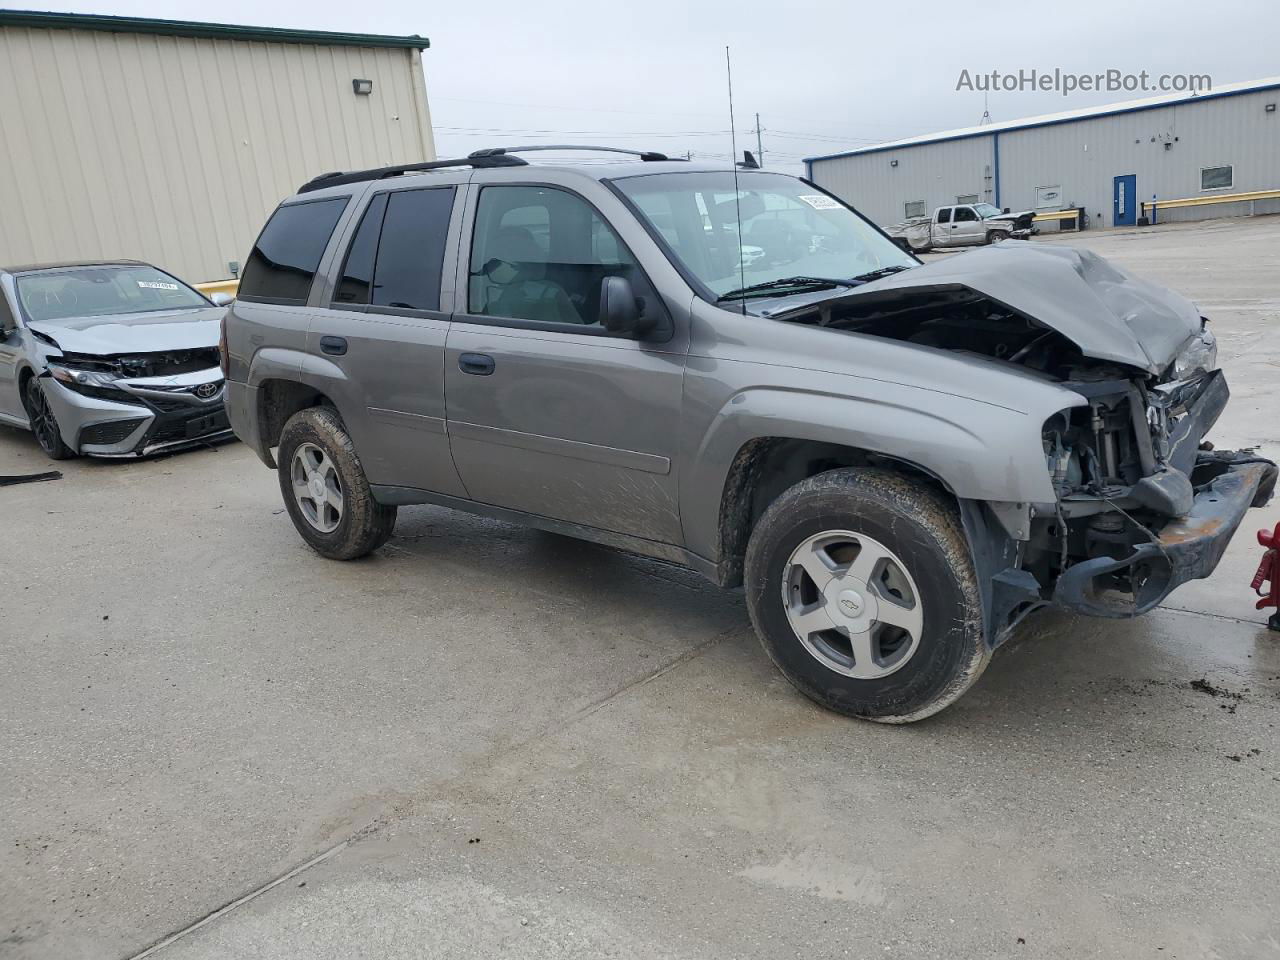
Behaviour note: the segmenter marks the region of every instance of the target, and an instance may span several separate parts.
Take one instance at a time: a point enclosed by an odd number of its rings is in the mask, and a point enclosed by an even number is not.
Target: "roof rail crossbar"
[[[668,161],[673,159],[661,153],[653,151],[641,151],[617,147],[589,145],[529,145],[525,146],[487,148],[471,152],[468,158],[477,159],[492,158],[516,153],[538,151],[582,151],[614,153],[635,156],[644,161],[653,162]]]
[[[297,193],[304,193],[339,185],[362,182],[397,176],[407,173],[454,167],[464,167],[483,168],[527,165],[527,161],[517,157],[498,154],[493,156],[463,158],[395,165],[348,172],[338,171],[318,175],[298,188]]]

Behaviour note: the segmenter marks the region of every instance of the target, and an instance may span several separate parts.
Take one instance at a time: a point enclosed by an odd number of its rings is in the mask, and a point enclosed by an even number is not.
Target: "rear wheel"
[[[747,598],[753,623],[770,657],[799,690],[822,705],[844,714],[883,722],[904,723],[930,716],[953,702],[978,679],[991,656],[981,632],[981,601],[965,536],[954,508],[932,489],[898,475],[877,470],[841,469],[819,475],[790,488],[768,508],[753,531],[746,558]]]
[[[42,450],[51,460],[63,460],[75,457],[77,453],[63,441],[58,423],[38,378],[32,375],[27,381],[24,399],[31,429]]]
[[[313,407],[294,414],[284,425],[278,451],[278,477],[285,504],[298,532],[313,549],[328,558],[346,560],[362,557],[385,543],[391,535],[398,510],[375,502],[357,453],[337,411],[328,407]]]

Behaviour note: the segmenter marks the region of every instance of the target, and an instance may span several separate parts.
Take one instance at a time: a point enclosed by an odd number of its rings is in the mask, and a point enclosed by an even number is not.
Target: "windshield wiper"
[[[783,288],[818,289],[842,286],[849,287],[856,285],[853,281],[842,279],[797,276],[761,282],[730,291],[717,297],[717,302],[733,299],[742,298]]]
[[[868,282],[912,268],[907,265],[892,265],[884,267],[855,276],[851,280],[855,282]]]

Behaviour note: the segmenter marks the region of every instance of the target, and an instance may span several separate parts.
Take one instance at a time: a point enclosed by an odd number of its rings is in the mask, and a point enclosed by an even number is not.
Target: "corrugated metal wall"
[[[1037,187],[1060,186],[1062,206],[1085,206],[1095,226],[1111,226],[1114,177],[1136,174],[1137,200],[1167,199],[1280,188],[1280,111],[1267,113],[1264,105],[1280,101],[1280,91],[1273,89],[999,133],[1000,205],[1015,210],[1036,208]],[[993,203],[994,195],[981,194],[985,165],[993,163],[991,134],[974,137],[818,161],[813,163],[812,179],[852,203],[882,226],[902,220],[905,201],[925,199],[929,210],[972,192]],[[1222,204],[1186,208],[1163,215],[1165,219],[1191,219],[1248,214],[1247,204]],[[1228,190],[1200,191],[1201,167],[1232,164],[1235,183]],[[1258,203],[1257,212],[1273,212],[1274,202]]]
[[[82,30],[46,30],[4,27],[0,33],[0,227],[0,264],[79,258],[128,257],[152,261],[193,282],[227,277],[229,261],[243,262],[268,213],[303,181],[321,172],[435,158],[420,55],[413,49],[345,47],[185,38]],[[352,78],[373,79],[373,94],[355,96]]]
[[[817,162],[813,166],[812,176],[815,182],[848,202],[878,225],[888,226],[904,219],[906,202],[924,200],[927,214],[938,206],[956,203],[956,197],[975,194],[982,200],[993,203],[991,172],[993,163],[992,143],[988,136],[917,146],[909,149],[878,152]]]
[[[1060,185],[1065,206],[1085,206],[1094,225],[1112,226],[1114,177],[1135,174],[1137,200],[1172,199],[1280,188],[1280,113],[1266,113],[1265,104],[1280,101],[1280,91],[1269,90],[1000,134],[1002,204],[1018,210],[1034,207],[1036,186]],[[1233,165],[1234,181],[1232,188],[1201,192],[1200,170],[1204,166]],[[1232,204],[1187,208],[1178,212],[1183,218],[1207,218],[1248,213]]]

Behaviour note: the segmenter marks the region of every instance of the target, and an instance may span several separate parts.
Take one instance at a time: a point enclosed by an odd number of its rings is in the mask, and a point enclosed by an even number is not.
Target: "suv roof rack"
[[[535,145],[487,148],[474,151],[468,155],[470,159],[478,160],[495,158],[516,153],[538,151],[581,151],[614,153],[635,156],[646,162],[661,162],[673,159],[660,152],[650,151],[641,151],[617,147],[590,145]]]
[[[362,182],[398,176],[406,173],[465,166],[477,168],[484,168],[527,165],[527,161],[515,156],[506,156],[500,152],[492,156],[471,156],[467,158],[442,160],[395,165],[348,172],[338,171],[318,175],[298,188],[297,193],[303,193],[344,184]]]
[[[528,165],[526,160],[512,154],[537,151],[578,151],[612,153],[638,157],[641,161],[658,162],[684,158],[671,158],[662,153],[654,151],[641,151],[616,147],[588,145],[528,145],[524,146],[484,148],[474,151],[464,158],[394,165],[348,172],[338,171],[318,175],[298,188],[297,193],[304,193],[339,185],[393,177],[407,173],[466,166],[477,168],[487,168]]]

